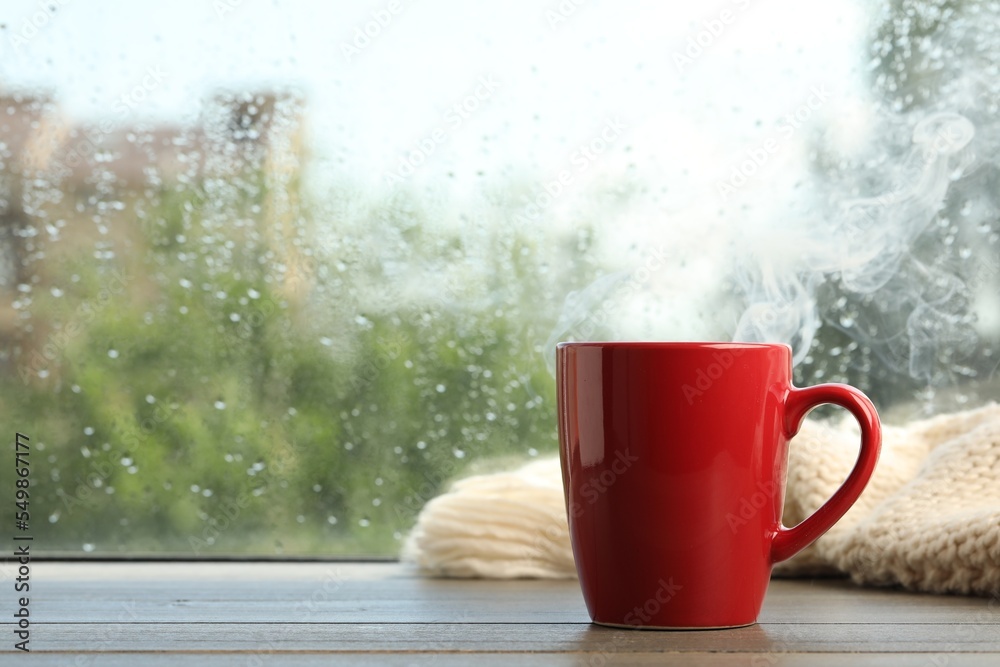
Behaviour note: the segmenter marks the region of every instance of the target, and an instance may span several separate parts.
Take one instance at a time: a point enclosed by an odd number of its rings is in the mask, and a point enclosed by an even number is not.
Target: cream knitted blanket
[[[826,535],[794,558],[777,566],[774,574],[787,577],[844,572],[860,584],[895,585],[928,592],[1000,595],[1000,406],[993,404],[979,409],[935,417],[903,427],[883,426],[883,449],[874,476],[858,502]],[[465,478],[425,506],[404,548],[403,559],[415,563],[426,573],[439,576],[499,578],[570,578],[576,576],[569,540],[558,458],[535,461],[515,471]],[[793,526],[828,499],[850,471],[857,456],[858,429],[852,420],[825,422],[807,420],[790,446],[784,524]]]

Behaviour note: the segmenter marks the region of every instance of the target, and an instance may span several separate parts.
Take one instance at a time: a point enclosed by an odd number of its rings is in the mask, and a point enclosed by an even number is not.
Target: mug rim
[[[781,342],[766,343],[750,342],[715,341],[563,341],[556,344],[556,349],[591,347],[612,347],[636,349],[661,349],[665,350],[676,349],[768,349],[782,348],[792,352],[791,346]]]

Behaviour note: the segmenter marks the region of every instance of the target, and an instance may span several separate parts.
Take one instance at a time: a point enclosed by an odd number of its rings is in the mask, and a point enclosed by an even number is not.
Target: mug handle
[[[804,388],[791,388],[786,398],[784,424],[786,436],[790,439],[797,433],[805,416],[812,408],[825,403],[837,405],[846,409],[857,419],[861,428],[860,454],[854,467],[840,488],[814,513],[792,528],[786,528],[780,524],[771,544],[771,562],[776,563],[788,559],[811,544],[834,525],[856,501],[872,476],[879,456],[881,444],[881,425],[873,404],[862,392],[848,385],[831,383]]]

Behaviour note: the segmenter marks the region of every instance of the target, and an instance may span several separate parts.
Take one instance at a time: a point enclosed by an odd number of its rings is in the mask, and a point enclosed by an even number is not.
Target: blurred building
[[[34,358],[36,367],[45,360],[38,355],[51,335],[50,325],[31,312],[32,293],[56,286],[63,262],[100,253],[107,248],[141,248],[143,232],[136,210],[168,192],[200,191],[217,216],[227,216],[225,197],[260,199],[253,213],[255,231],[263,235],[277,262],[287,267],[281,288],[289,298],[301,298],[307,288],[308,272],[301,269],[303,264],[298,181],[305,159],[304,99],[298,95],[267,91],[219,92],[204,102],[198,117],[190,123],[155,123],[132,118],[124,107],[95,123],[75,123],[63,114],[50,94],[0,93],[0,364]],[[119,251],[115,261],[131,262],[140,271],[128,271],[142,281],[141,256]]]

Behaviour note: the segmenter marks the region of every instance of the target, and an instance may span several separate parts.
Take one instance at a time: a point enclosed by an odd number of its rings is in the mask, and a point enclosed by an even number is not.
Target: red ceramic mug
[[[557,378],[560,454],[571,541],[585,600],[593,622],[606,625],[647,628],[722,628],[749,625],[757,620],[774,563],[794,556],[830,528],[853,505],[873,473],[881,446],[880,422],[871,401],[857,389],[840,383],[801,388],[792,387],[791,348],[782,344],[582,342],[557,346]],[[809,409],[830,402],[849,410],[861,425],[861,455],[846,481],[818,511],[791,529],[781,524],[788,445]]]

